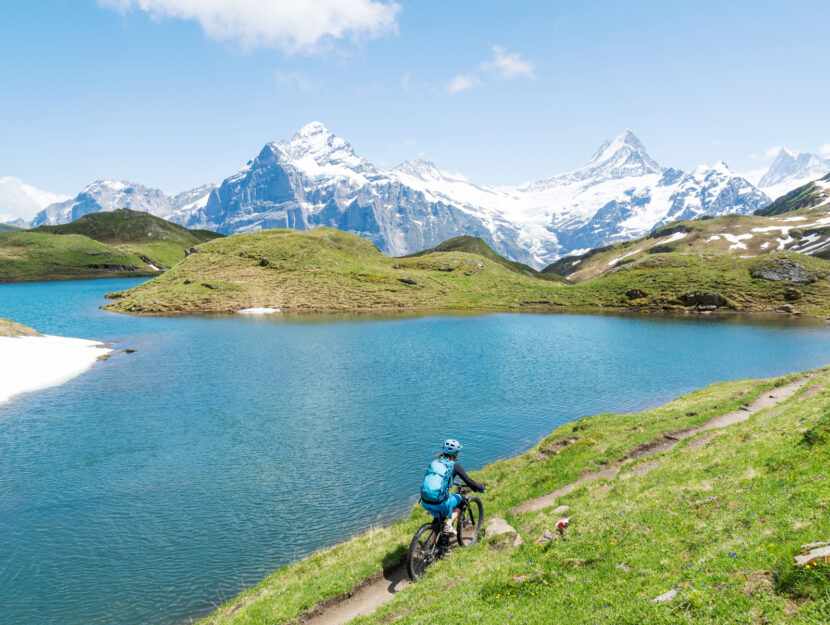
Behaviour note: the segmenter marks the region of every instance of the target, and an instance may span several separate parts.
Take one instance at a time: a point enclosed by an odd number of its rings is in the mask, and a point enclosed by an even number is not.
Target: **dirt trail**
[[[539,509],[553,505],[558,497],[569,493],[579,485],[599,479],[613,479],[617,476],[624,461],[651,456],[671,449],[684,439],[708,431],[721,428],[744,421],[754,414],[789,399],[811,379],[813,375],[807,375],[785,386],[771,389],[750,404],[738,410],[714,417],[700,426],[686,430],[669,433],[655,440],[638,446],[622,460],[598,471],[587,473],[574,482],[563,486],[544,496],[524,502],[510,510],[515,514]],[[380,606],[393,598],[396,593],[409,585],[404,563],[371,577],[349,594],[336,597],[320,604],[296,620],[297,625],[344,625],[361,616],[371,614]],[[656,462],[647,464],[642,473],[656,466]]]
[[[637,446],[623,459],[599,470],[585,473],[575,481],[560,487],[548,494],[525,501],[511,509],[511,513],[516,515],[526,512],[539,510],[554,505],[558,497],[568,494],[580,485],[601,479],[614,479],[619,473],[624,461],[649,457],[671,450],[683,440],[701,433],[722,428],[745,421],[758,412],[774,406],[789,399],[812,379],[815,374],[809,374],[786,385],[770,389],[751,403],[736,410],[713,417],[701,425],[684,430],[667,433],[661,437]],[[656,466],[656,461],[634,469],[635,474],[644,474]]]
[[[394,568],[384,572],[369,580],[354,591],[350,596],[337,598],[333,601],[319,605],[298,620],[301,625],[344,625],[359,617],[373,613],[379,606],[388,601],[399,591],[409,585],[405,565],[401,564]]]

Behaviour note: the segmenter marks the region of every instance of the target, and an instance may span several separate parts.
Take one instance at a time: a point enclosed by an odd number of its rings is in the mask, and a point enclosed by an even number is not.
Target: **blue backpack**
[[[453,476],[453,470],[455,462],[445,457],[440,457],[431,462],[426,472],[421,488],[421,498],[424,503],[435,505],[440,504],[447,500]]]

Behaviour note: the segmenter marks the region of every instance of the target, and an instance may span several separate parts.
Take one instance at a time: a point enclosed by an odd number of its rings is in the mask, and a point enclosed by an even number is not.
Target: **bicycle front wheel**
[[[462,548],[473,544],[478,541],[479,532],[483,519],[483,505],[480,499],[474,496],[470,498],[462,513],[459,516],[457,523],[457,539],[458,543]]]
[[[427,568],[436,558],[439,546],[440,537],[438,532],[436,532],[434,523],[428,523],[421,526],[414,535],[407,554],[407,571],[409,576],[412,581],[418,581],[421,577]]]

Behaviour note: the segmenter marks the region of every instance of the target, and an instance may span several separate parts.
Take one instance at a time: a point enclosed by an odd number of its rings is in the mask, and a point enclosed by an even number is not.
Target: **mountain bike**
[[[434,518],[432,522],[423,524],[414,534],[407,555],[407,573],[412,581],[418,581],[429,566],[435,561],[441,558],[451,550],[451,537],[443,531],[445,519]],[[458,505],[459,515],[457,521],[457,542],[460,547],[469,546],[477,542],[483,518],[483,505],[478,496],[469,497],[470,488],[457,482],[453,482],[462,498],[462,502]]]

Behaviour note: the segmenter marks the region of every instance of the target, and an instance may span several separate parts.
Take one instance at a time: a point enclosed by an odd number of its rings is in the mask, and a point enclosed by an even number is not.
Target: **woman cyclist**
[[[457,507],[463,500],[459,494],[450,494],[449,490],[456,475],[475,492],[485,492],[485,485],[479,483],[472,479],[457,461],[457,457],[462,446],[456,439],[447,439],[443,444],[441,453],[431,463],[425,476],[421,491],[421,503],[424,509],[435,518],[446,520],[444,530],[447,534],[456,535],[454,524],[458,515]]]

